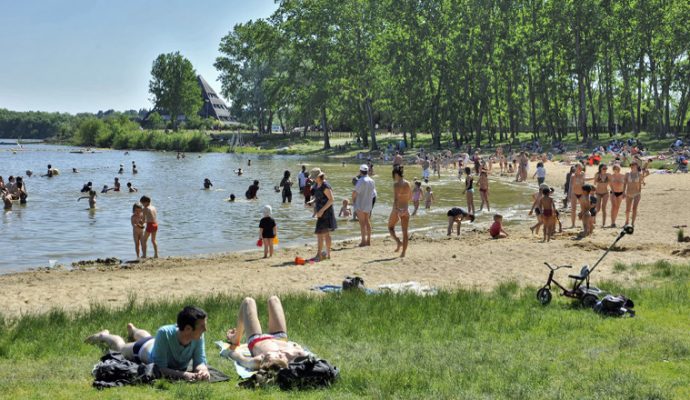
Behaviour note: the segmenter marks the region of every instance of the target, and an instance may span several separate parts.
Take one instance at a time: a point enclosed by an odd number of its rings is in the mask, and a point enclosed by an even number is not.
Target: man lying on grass
[[[299,344],[287,341],[287,330],[285,316],[280,299],[272,295],[268,300],[268,334],[263,333],[258,317],[255,299],[248,297],[244,299],[240,307],[238,319],[237,328],[232,328],[227,331],[227,339],[231,346],[230,357],[244,367],[250,370],[288,368],[288,363],[299,357],[309,355]],[[235,350],[239,345],[245,331],[246,331],[248,347],[252,357],[248,357]]]
[[[110,334],[109,330],[104,330],[88,337],[84,342],[93,344],[104,343],[108,345],[111,350],[119,352],[128,360],[140,363],[153,363],[157,365],[164,376],[189,381],[209,380],[209,374],[205,351],[204,332],[206,331],[207,315],[202,309],[194,306],[187,306],[177,314],[177,324],[166,325],[159,328],[154,339],[149,332],[137,328],[131,323],[127,324],[128,336],[134,341],[127,343],[121,336]],[[188,365],[193,359],[193,372],[187,372]]]

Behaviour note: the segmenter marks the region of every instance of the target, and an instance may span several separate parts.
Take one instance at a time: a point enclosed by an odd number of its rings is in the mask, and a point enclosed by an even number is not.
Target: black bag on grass
[[[160,371],[156,365],[152,364],[140,364],[127,360],[120,352],[110,352],[100,358],[100,362],[95,365],[92,371],[94,378],[93,386],[99,389],[129,385],[144,384],[149,384],[161,377]]]
[[[343,290],[359,289],[361,290],[365,289],[364,280],[360,277],[350,277],[348,276],[343,280],[342,285]]]
[[[301,389],[307,389],[327,387],[334,383],[339,375],[339,371],[337,367],[331,365],[325,360],[310,356],[298,357],[285,368],[281,369],[278,373],[277,380],[279,386],[282,390]]]
[[[621,295],[617,296],[610,295],[606,295],[602,300],[598,301],[593,308],[594,311],[600,314],[608,316],[614,316],[618,317],[625,316],[626,314],[632,317],[635,315],[634,309],[634,303],[629,299]]]

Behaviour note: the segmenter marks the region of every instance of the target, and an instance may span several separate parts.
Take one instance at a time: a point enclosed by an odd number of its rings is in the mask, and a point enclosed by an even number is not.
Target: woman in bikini
[[[226,337],[230,346],[230,357],[244,367],[250,370],[282,368],[287,368],[289,362],[296,358],[309,355],[301,346],[293,342],[288,342],[286,320],[280,299],[275,296],[268,298],[268,334],[263,333],[259,319],[255,300],[249,297],[245,298],[241,304],[236,328],[228,329]],[[236,351],[245,332],[251,357],[247,357],[243,354]]]
[[[489,189],[488,171],[483,167],[480,173],[478,183],[479,181],[479,188],[481,200],[480,209],[481,212],[486,203],[487,211],[490,211],[490,206],[488,197]]]
[[[609,180],[611,199],[611,227],[615,229],[617,216],[622,202],[625,197],[625,175],[620,173],[621,169],[620,165],[616,164],[613,167],[613,174],[610,175]]]
[[[575,228],[575,223],[577,216],[577,207],[583,194],[583,186],[585,183],[585,172],[583,171],[583,167],[581,163],[577,163],[575,168],[575,172],[570,176],[570,181],[569,188],[570,194],[569,194],[571,205],[571,229]]]
[[[474,189],[473,186],[473,182],[474,180],[471,174],[471,167],[465,167],[466,180],[465,181],[465,189],[462,193],[466,194],[467,206],[467,211],[471,214],[475,215],[475,210],[473,198]]]
[[[631,171],[625,175],[626,212],[626,220],[625,224],[628,225],[630,221],[630,212],[632,209],[632,225],[634,226],[637,214],[638,207],[641,197],[641,190],[644,183],[644,176],[640,171],[637,161],[633,161],[631,164]]]
[[[595,193],[597,198],[596,211],[597,213],[601,212],[602,216],[602,228],[605,227],[606,221],[606,208],[609,197],[608,187],[611,176],[607,171],[608,167],[604,164],[600,164],[598,170],[593,179],[595,184]]]

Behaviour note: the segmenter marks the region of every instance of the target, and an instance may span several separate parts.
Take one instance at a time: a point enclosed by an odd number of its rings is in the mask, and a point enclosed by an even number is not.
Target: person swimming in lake
[[[229,202],[235,202],[236,196],[234,194],[230,194],[229,198],[226,200]]]
[[[129,182],[126,184],[129,193],[138,192],[138,190],[135,186],[134,188],[131,182]]]
[[[112,189],[113,191],[118,192],[120,191],[121,185],[119,181],[119,178],[115,177],[114,180],[114,187]]]
[[[78,198],[77,201],[79,201],[82,199],[89,199],[89,208],[91,209],[95,209],[96,207],[96,199],[97,195],[96,191],[92,190],[90,190],[88,196],[83,196]]]
[[[349,200],[347,199],[343,199],[341,209],[339,213],[339,217],[341,217],[348,218],[352,216],[352,210],[349,204]]]
[[[210,180],[209,178],[205,178],[203,184],[204,191],[205,190],[209,190],[213,185]]]
[[[247,199],[250,200],[258,199],[258,196],[257,196],[259,188],[259,182],[258,180],[254,180],[252,185],[249,186],[245,194]]]
[[[280,182],[279,188],[282,188],[282,202],[286,204],[286,201],[291,204],[292,197],[292,193],[291,188],[293,184],[292,180],[290,178],[291,174],[290,171],[286,170],[282,179]]]
[[[118,174],[123,174],[124,172],[124,168],[123,164],[120,164],[118,172]]]
[[[242,176],[243,174],[242,168],[238,168],[238,169],[234,171],[237,175],[238,176]]]
[[[137,174],[138,172],[135,162],[136,161],[132,161],[132,172],[133,174]]]

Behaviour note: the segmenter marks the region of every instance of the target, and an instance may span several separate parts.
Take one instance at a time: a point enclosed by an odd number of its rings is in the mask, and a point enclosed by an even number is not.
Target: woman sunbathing
[[[268,334],[263,333],[258,317],[255,299],[249,297],[245,298],[240,307],[237,328],[232,328],[227,331],[227,339],[230,344],[230,357],[244,367],[251,370],[281,368],[287,368],[289,362],[296,358],[309,355],[301,346],[293,342],[288,342],[285,316],[280,299],[276,295],[268,298]],[[252,357],[248,357],[235,350],[239,344],[246,329],[247,343]]]

